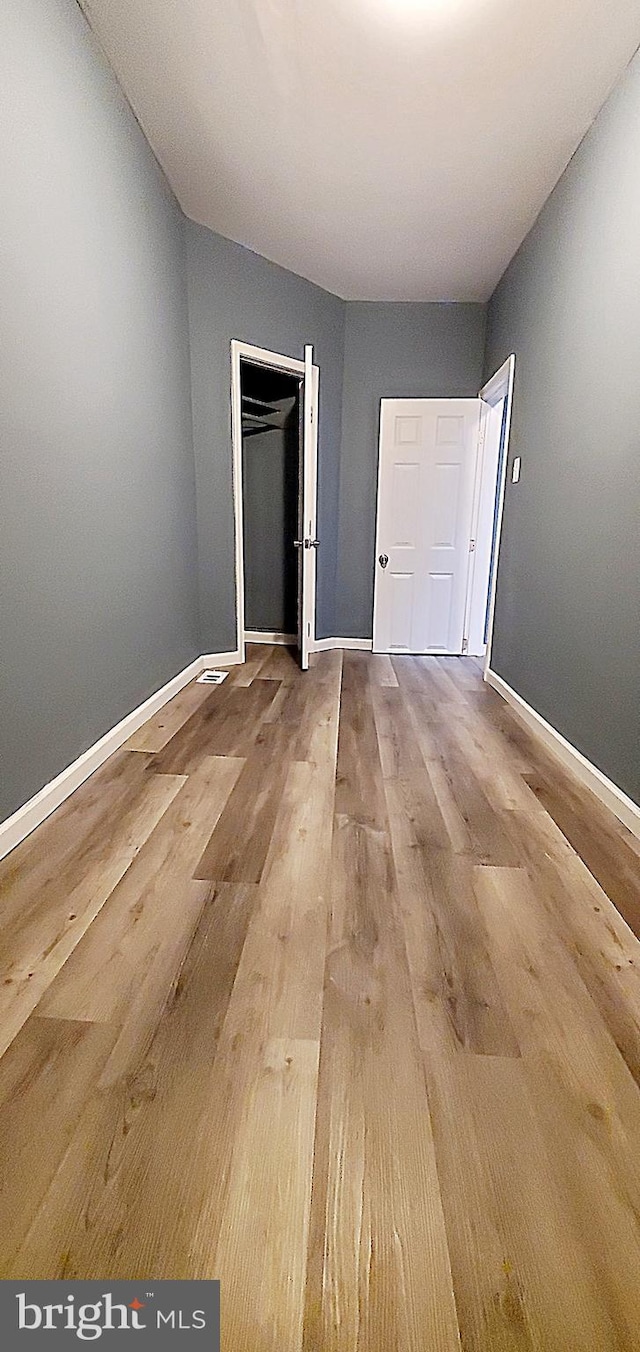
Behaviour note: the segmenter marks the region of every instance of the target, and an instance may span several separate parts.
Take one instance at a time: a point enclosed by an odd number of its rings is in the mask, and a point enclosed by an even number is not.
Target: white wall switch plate
[[[521,464],[521,457],[518,456],[514,458],[512,466],[512,473],[511,480],[513,484],[517,484],[520,478]]]

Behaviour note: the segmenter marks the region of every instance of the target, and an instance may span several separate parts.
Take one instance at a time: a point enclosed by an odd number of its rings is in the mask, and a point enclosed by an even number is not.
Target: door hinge
[[[468,638],[463,638],[462,645],[462,653],[463,655],[467,653],[468,651]]]
[[[474,552],[476,547],[476,540],[472,538],[470,541],[469,548],[469,552]]]

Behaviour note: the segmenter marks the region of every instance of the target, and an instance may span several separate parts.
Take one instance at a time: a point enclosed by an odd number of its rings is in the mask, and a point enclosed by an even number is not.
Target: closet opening
[[[295,645],[302,670],[307,670],[315,644],[316,557],[320,542],[316,535],[319,369],[313,360],[313,346],[307,343],[302,360],[235,340],[231,341],[231,414],[235,552],[237,659],[244,662],[246,641]]]
[[[300,503],[301,436],[301,380],[299,376],[242,359],[240,363],[244,581],[244,636],[246,641],[296,645],[299,626],[299,589],[300,551],[295,542],[301,538]]]

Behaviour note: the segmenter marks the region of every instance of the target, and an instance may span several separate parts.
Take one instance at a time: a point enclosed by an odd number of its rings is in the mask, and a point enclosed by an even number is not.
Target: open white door
[[[502,467],[503,435],[506,396],[492,406],[481,400],[479,449],[472,533],[477,543],[471,558],[471,562],[465,622],[466,650],[472,656],[484,656],[486,649],[486,636],[491,575],[494,561],[495,533],[497,522],[499,476]]]
[[[375,652],[462,654],[469,560],[480,406],[479,399],[382,399],[381,410],[373,642]]]
[[[319,377],[318,369],[313,363],[313,346],[307,345],[304,350],[303,425],[303,433],[301,441],[299,538],[301,546],[300,550],[299,625],[298,637],[302,670],[307,670],[309,665],[309,654],[313,647],[315,639],[316,552],[320,543],[316,536],[318,403]]]

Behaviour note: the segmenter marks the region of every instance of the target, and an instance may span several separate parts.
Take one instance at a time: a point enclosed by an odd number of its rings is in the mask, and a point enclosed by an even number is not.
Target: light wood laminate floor
[[[319,654],[304,677],[287,649],[254,647],[221,687],[191,686],[179,695],[0,865],[0,1277],[220,1277],[224,1352],[611,1352],[640,1348],[640,942],[640,846],[522,727],[469,659],[391,659],[357,652]]]

